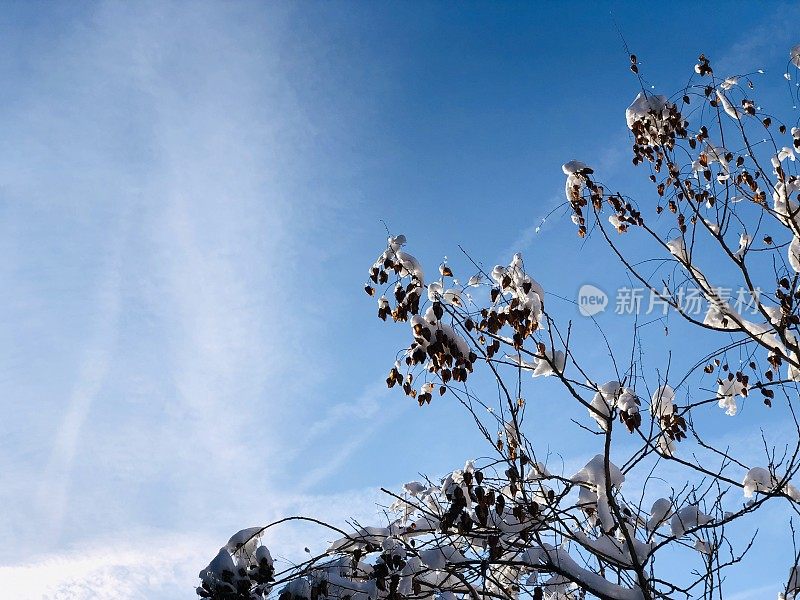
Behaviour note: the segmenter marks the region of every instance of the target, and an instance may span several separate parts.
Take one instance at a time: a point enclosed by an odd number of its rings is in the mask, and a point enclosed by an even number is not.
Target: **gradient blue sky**
[[[374,515],[375,488],[453,469],[482,449],[467,417],[445,400],[422,410],[384,388],[383,379],[408,331],[382,325],[361,289],[367,268],[385,244],[383,221],[409,238],[410,248],[425,264],[436,265],[445,254],[459,266],[458,243],[488,264],[507,261],[517,249],[541,263],[535,274],[547,290],[572,298],[581,284],[624,285],[625,277],[593,244],[581,245],[561,211],[535,231],[563,195],[562,162],[579,157],[628,192],[643,190],[642,175],[630,169],[623,111],[637,91],[611,13],[657,89],[670,91],[685,81],[699,51],[706,52],[722,70],[782,73],[800,14],[796,4],[722,3],[415,3],[1,2],[0,11],[0,205],[0,394],[5,408],[0,437],[0,589],[14,589],[14,598],[190,598],[197,573],[233,531],[287,514],[312,513],[333,520]],[[755,598],[774,582],[766,560],[758,574],[742,579],[740,600]],[[316,540],[292,531],[276,534],[273,553],[290,555]],[[629,339],[631,321],[603,314],[614,343]],[[564,461],[577,464],[593,451],[589,440],[576,439]],[[545,423],[537,432],[544,447],[556,440]],[[579,318],[573,305],[554,305],[564,318]],[[543,422],[561,409],[543,404]]]

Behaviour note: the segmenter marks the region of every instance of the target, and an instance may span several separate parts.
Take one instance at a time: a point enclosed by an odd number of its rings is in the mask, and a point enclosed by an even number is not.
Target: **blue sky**
[[[197,572],[233,531],[287,514],[312,513],[333,520],[374,515],[375,488],[450,470],[483,449],[466,416],[444,400],[422,410],[384,389],[383,378],[408,332],[381,324],[361,289],[367,268],[385,244],[384,220],[428,266],[446,257],[463,266],[458,243],[489,266],[520,250],[541,264],[534,274],[547,290],[572,299],[583,282],[614,288],[627,280],[595,243],[580,244],[563,210],[540,222],[563,198],[562,163],[576,157],[604,171],[604,179],[633,192],[646,189],[641,174],[630,168],[623,111],[637,91],[611,12],[656,90],[672,90],[685,81],[700,50],[724,70],[782,73],[798,16],[796,4],[704,3],[702,11],[721,14],[698,27],[698,4],[558,3],[46,3],[0,3],[0,123],[6,142],[0,148],[0,387],[6,413],[0,425],[0,582],[21,597],[170,598],[190,596]],[[288,531],[273,540],[289,554],[320,539],[319,533]],[[629,339],[631,321],[606,313],[601,320],[616,344]],[[568,465],[590,452],[589,440],[576,440]],[[574,305],[554,304],[563,319],[578,318]],[[755,589],[772,583],[768,573],[745,582]],[[604,370],[602,353],[587,346],[588,358]],[[543,446],[556,440],[544,424],[539,431]],[[732,27],[730,9],[744,25]]]

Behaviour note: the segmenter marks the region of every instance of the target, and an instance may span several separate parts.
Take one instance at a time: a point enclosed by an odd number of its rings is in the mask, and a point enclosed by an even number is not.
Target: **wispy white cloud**
[[[300,425],[287,423],[292,432],[292,445],[282,448],[281,452],[285,465],[302,465],[302,468],[288,467],[292,493],[298,493],[313,497],[323,483],[336,473],[341,473],[348,460],[355,454],[376,441],[377,435],[406,410],[409,406],[388,401],[390,393],[385,384],[381,382],[366,387],[360,396],[338,402],[326,409],[323,402],[311,416],[302,420]]]
[[[43,525],[56,540],[59,536],[66,506],[70,480],[81,434],[94,401],[101,390],[107,376],[116,338],[120,312],[121,256],[124,249],[125,227],[122,223],[112,242],[104,270],[98,283],[94,304],[95,316],[92,326],[94,330],[85,349],[79,372],[68,402],[66,413],[54,439],[48,463],[39,482],[37,500],[42,513]]]
[[[765,11],[763,19],[755,23],[748,23],[733,36],[728,47],[723,49],[722,55],[714,63],[723,76],[752,71],[764,67],[766,62],[771,62],[776,56],[788,63],[790,47],[797,43],[796,29],[795,24],[800,16],[800,9],[792,3],[779,3]],[[768,75],[778,77],[781,73],[773,73]]]
[[[368,387],[362,395],[352,401],[345,401],[339,402],[327,409],[320,419],[312,423],[302,437],[301,445],[306,446],[322,435],[330,431],[341,423],[366,420],[372,419],[380,410],[380,401],[387,396],[385,384],[377,384]]]
[[[320,438],[331,437],[338,441],[331,445],[336,449],[331,453],[318,457],[318,464],[307,471],[298,483],[298,490],[305,491],[313,489],[321,482],[340,470],[349,458],[362,447],[381,429],[391,420],[395,418],[402,409],[395,404],[386,404],[388,394],[386,384],[382,382],[368,386],[360,396],[354,399],[340,402],[327,409],[319,419],[311,423],[305,433],[298,442],[297,453],[316,454],[315,445]]]
[[[546,200],[539,203],[537,208],[538,212],[536,218],[520,232],[510,245],[500,254],[500,260],[510,260],[514,253],[527,251],[534,245],[541,235],[555,224],[563,225],[564,216],[569,215],[569,209],[565,204],[566,200],[563,195],[554,194]]]
[[[4,117],[21,143],[9,162],[49,174],[38,178],[23,177],[11,168],[5,193],[19,201],[5,212],[17,223],[37,222],[39,238],[26,237],[26,229],[9,227],[4,243],[43,264],[44,284],[24,300],[28,320],[53,320],[55,337],[72,324],[61,304],[42,305],[49,277],[68,260],[45,252],[51,237],[63,241],[80,281],[64,284],[82,308],[66,353],[40,350],[18,323],[14,334],[47,370],[78,368],[67,392],[57,389],[64,379],[52,382],[57,396],[46,408],[43,399],[31,394],[42,409],[16,414],[14,429],[26,432],[25,446],[6,458],[14,509],[0,519],[0,530],[21,538],[16,556],[35,560],[104,531],[124,532],[136,524],[174,520],[176,528],[208,518],[210,534],[227,530],[241,519],[236,511],[287,491],[275,489],[274,471],[290,467],[275,459],[301,407],[286,400],[314,388],[316,377],[304,375],[306,342],[322,318],[305,295],[292,295],[314,271],[299,264],[321,212],[315,209],[318,198],[300,183],[309,169],[308,143],[316,132],[291,85],[292,63],[278,51],[285,10],[275,5],[250,24],[237,6],[198,2],[189,12],[175,5],[107,3],[67,21],[57,41],[32,49],[30,72],[19,94],[29,100],[15,117]],[[3,394],[18,397],[42,371],[31,370],[3,378]],[[21,292],[32,277],[19,266],[9,269],[7,283]],[[67,222],[41,217],[58,207]],[[321,430],[335,426],[344,415],[334,412]],[[297,192],[304,192],[302,205],[294,202]],[[317,371],[327,368],[323,355]]]

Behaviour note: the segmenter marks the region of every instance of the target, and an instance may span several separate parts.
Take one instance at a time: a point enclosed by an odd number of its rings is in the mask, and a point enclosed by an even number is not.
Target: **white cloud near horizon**
[[[142,599],[191,597],[198,580],[196,575],[213,556],[208,550],[224,545],[228,537],[215,539],[199,531],[159,531],[134,529],[123,536],[102,536],[73,545],[69,549],[47,552],[33,558],[0,566],[0,588],[16,600],[138,600]],[[283,496],[243,525],[264,525],[285,516],[300,515],[316,515],[341,529],[348,530],[353,522],[381,523],[376,503],[381,497],[380,491],[372,489],[351,489],[335,494],[310,495],[304,494]],[[271,548],[276,560],[290,563],[303,558],[305,546],[320,551],[339,535],[335,532],[315,525],[293,522],[268,530],[263,541]]]
[[[193,591],[187,584],[195,574],[195,565],[202,564],[204,541],[183,536],[172,538],[158,538],[132,544],[127,541],[120,548],[119,540],[108,541],[108,548],[96,545],[69,552],[50,553],[31,561],[10,566],[0,566],[0,585],[5,593],[18,600],[131,600],[152,597],[190,597]]]

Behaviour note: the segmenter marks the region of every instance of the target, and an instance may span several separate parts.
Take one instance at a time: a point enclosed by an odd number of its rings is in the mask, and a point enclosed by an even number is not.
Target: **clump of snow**
[[[381,546],[386,538],[390,536],[391,532],[388,528],[380,527],[365,527],[358,530],[352,534],[334,541],[325,552],[330,553],[345,550],[363,549],[366,545]]]
[[[564,352],[559,350],[551,349],[545,351],[544,355],[536,356],[533,361],[527,361],[523,359],[518,355],[505,355],[506,359],[517,364],[524,369],[532,371],[532,377],[549,376],[558,373],[563,373],[566,365],[566,357]]]
[[[773,199],[774,206],[773,207],[777,217],[788,227],[794,226],[794,230],[800,223],[800,206],[795,199],[791,198],[800,190],[800,178],[794,175],[792,175],[778,180],[774,186]]]
[[[467,373],[472,371],[472,366],[477,358],[476,354],[472,351],[467,341],[451,326],[440,321],[433,304],[427,310],[424,316],[414,315],[409,321],[413,334],[414,340],[406,351],[407,357],[406,364],[415,364],[426,363],[430,368],[431,372],[437,372],[443,369],[453,367],[451,371],[453,379],[457,381],[466,380]],[[432,385],[428,391],[421,390],[429,402]],[[420,395],[418,400],[423,401],[424,396]]]
[[[592,539],[581,531],[575,531],[574,536],[577,541],[594,555],[602,558],[621,567],[629,569],[634,567],[634,562],[631,556],[627,541],[621,533],[614,537],[604,534]],[[640,565],[645,563],[653,547],[653,543],[646,543],[639,540],[634,536],[630,535],[636,561]]]
[[[649,119],[654,115],[657,119],[661,114],[669,103],[667,97],[662,95],[648,95],[643,92],[640,92],[626,110],[625,114],[626,118],[626,123],[629,129],[633,130],[634,124],[638,121]]]
[[[779,600],[795,599],[800,591],[800,570],[796,565],[790,568],[789,576],[786,585],[786,596],[782,591],[779,595]],[[798,46],[798,55],[800,55],[800,46]]]
[[[673,515],[670,522],[672,534],[676,537],[681,537],[688,531],[698,527],[706,525],[713,521],[713,517],[702,512],[697,505],[690,505],[682,508]]]
[[[719,163],[720,167],[720,171],[717,177],[718,181],[724,181],[728,179],[730,174],[730,166],[727,158],[728,152],[724,147],[715,145],[709,142],[706,146],[700,157],[692,162],[692,170],[696,178],[699,178],[700,173],[706,171],[709,167],[715,163]]]
[[[747,473],[742,481],[744,496],[747,498],[752,498],[756,492],[769,493],[773,492],[781,488],[784,493],[790,498],[796,502],[800,502],[800,490],[790,483],[784,483],[782,487],[778,478],[767,469],[762,467],[753,467]]]
[[[504,427],[505,435],[508,443],[515,447],[520,445],[520,441],[517,429],[513,422],[505,422]]]
[[[575,174],[580,173],[585,173],[591,170],[586,164],[580,161],[572,160],[562,165],[562,171],[567,175]]]
[[[535,361],[532,377],[549,376],[555,373],[563,373],[566,363],[565,353],[559,350],[551,349],[545,352],[546,357],[537,357]]]
[[[416,496],[427,490],[427,486],[417,481],[413,481],[404,484],[404,488],[407,492],[413,496]]]
[[[770,492],[775,486],[777,482],[772,474],[766,469],[762,467],[754,467],[749,470],[743,481],[744,495],[748,498],[752,498],[755,492]]]
[[[390,249],[396,252],[400,250],[407,242],[406,235],[400,234],[396,236],[390,236],[388,239],[388,245]]]
[[[734,107],[723,91],[716,90],[716,96],[719,103],[721,104],[724,111],[727,115],[736,120],[738,120],[743,113],[744,112],[738,109],[739,108]]]
[[[650,517],[647,522],[646,527],[648,532],[653,532],[659,528],[672,514],[672,502],[666,498],[660,498],[653,503],[650,512]]]
[[[741,321],[740,317],[731,306],[730,303],[722,299],[716,291],[709,291],[706,295],[708,301],[708,308],[703,323],[718,329],[737,330],[741,328],[737,321]]]
[[[424,282],[424,272],[418,260],[412,255],[403,251],[397,251],[397,258],[402,268],[400,272],[400,276],[413,276],[421,282]]]
[[[657,442],[660,452],[666,456],[671,456],[674,454],[675,446],[673,437],[667,433],[670,429],[676,409],[674,403],[675,393],[672,387],[665,384],[656,389],[652,396],[650,409],[652,417],[656,420],[662,430]]]
[[[432,569],[443,570],[449,564],[454,564],[467,562],[466,558],[458,549],[451,545],[447,545],[429,549],[420,552],[419,556],[423,563]]]
[[[258,544],[263,527],[250,527],[242,530],[233,535],[225,545],[229,553],[234,554],[240,553],[250,555],[254,552]]]
[[[625,479],[624,475],[618,467],[609,461],[608,466],[608,478],[605,466],[605,460],[603,455],[597,455],[571,478],[572,482],[584,486],[597,497],[596,502],[597,517],[604,531],[609,531],[614,528],[615,523],[610,506],[608,496],[608,489],[615,490],[620,488]],[[584,500],[589,499],[584,496]]]
[[[223,547],[205,569],[200,574],[200,576],[205,582],[211,578],[217,578],[222,577],[224,573],[234,574],[236,571],[235,565],[231,555],[225,547]]]
[[[259,546],[256,550],[255,556],[257,563],[261,564],[265,562],[268,566],[272,566],[274,562],[269,549],[265,546]]]
[[[585,513],[592,526],[597,525],[597,508],[598,494],[592,490],[594,489],[584,486],[580,486],[579,489],[577,507]]]
[[[618,381],[613,381],[597,386],[597,390],[590,404],[591,408],[587,408],[589,414],[603,431],[607,431],[610,425],[609,420],[612,409],[616,407],[620,412],[621,418],[631,431],[639,424],[639,400],[634,391],[621,385]]]
[[[542,544],[540,548],[529,550],[527,562],[534,568],[543,565],[554,565],[561,572],[566,573],[570,576],[554,575],[541,584],[548,600],[576,600],[577,596],[573,595],[574,587],[571,580],[580,581],[589,589],[594,590],[602,597],[617,600],[639,600],[643,597],[641,591],[636,588],[629,588],[610,582],[602,576],[579,565],[563,547],[556,548],[548,544]]]
[[[734,255],[741,260],[745,254],[752,242],[752,237],[745,233],[740,233],[739,247]]]
[[[611,409],[615,404],[617,394],[621,387],[619,382],[612,381],[598,386],[598,390],[590,403],[591,408],[595,410],[587,409],[590,416],[597,422],[599,427],[604,431],[608,431],[610,425],[608,421],[611,415]]]
[[[393,268],[403,277],[410,276],[416,278],[421,284],[424,280],[424,273],[418,260],[412,255],[402,250],[407,241],[403,234],[394,237],[390,236],[387,241],[387,248],[375,262],[372,269],[378,269],[385,266]]]
[[[430,283],[427,287],[427,295],[430,302],[435,302],[440,300],[443,293],[443,286],[439,281],[435,281]]]
[[[725,378],[719,381],[717,392],[718,404],[720,408],[724,408],[727,416],[735,416],[738,411],[736,400],[736,396],[747,397],[748,387],[731,373]]]
[[[490,275],[509,302],[496,312],[509,315],[512,310],[527,312],[537,324],[541,323],[544,304],[544,290],[540,284],[525,272],[523,258],[521,253],[515,253],[507,267],[500,265],[495,266]]]
[[[672,255],[676,257],[680,261],[684,263],[689,263],[689,256],[683,238],[677,238],[667,242],[666,246]]]
[[[298,578],[288,583],[282,590],[281,595],[286,594],[293,600],[310,600],[311,596],[311,586],[309,581],[304,578]]]
[[[652,146],[665,145],[669,147],[673,147],[676,132],[684,130],[685,124],[676,106],[663,95],[651,95],[641,91],[626,110],[626,123],[629,129],[635,134],[637,143],[644,146]]]
[[[792,268],[795,272],[800,273],[800,238],[794,236],[789,246],[788,251],[788,257],[789,263]]]
[[[592,459],[570,479],[574,483],[580,483],[598,486],[605,488],[606,477],[605,460],[603,455],[598,454]],[[609,461],[608,478],[612,488],[620,488],[625,479],[624,473],[615,465]]]
[[[784,146],[777,154],[773,155],[771,159],[771,163],[776,173],[781,164],[784,160],[789,159],[792,161],[796,161],[795,155],[792,149]]]
[[[573,202],[579,199],[580,190],[584,188],[586,183],[586,176],[593,173],[593,170],[584,163],[576,160],[572,160],[562,165],[562,170],[567,177],[565,187],[565,194],[568,201]]]
[[[699,539],[695,540],[694,549],[703,554],[710,555],[712,554],[712,549],[710,545],[706,541]]]
[[[620,413],[620,417],[622,421],[626,426],[630,432],[640,425],[641,419],[639,412],[639,406],[640,402],[637,396],[631,389],[624,387],[619,394],[616,401]]]
[[[536,481],[542,479],[547,479],[552,477],[552,475],[544,464],[540,462],[534,462],[530,467],[527,473],[525,478],[529,481]]]
[[[442,295],[443,300],[447,303],[452,305],[459,306],[463,306],[461,295],[461,290],[454,288],[447,288]]]

